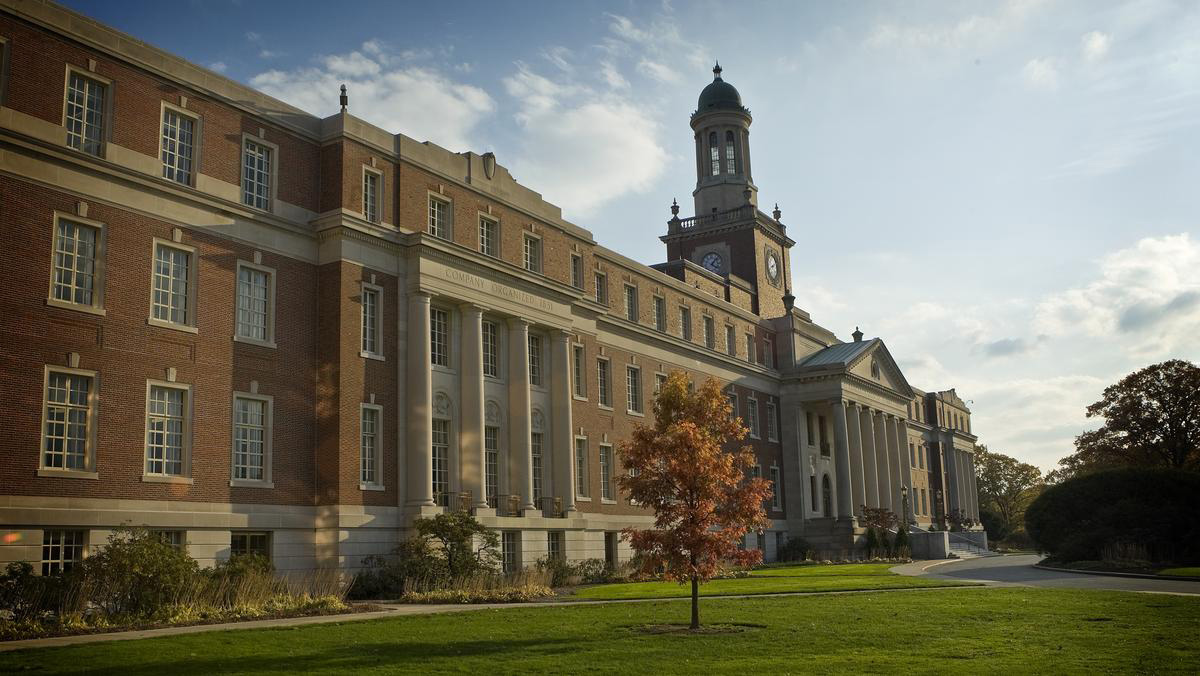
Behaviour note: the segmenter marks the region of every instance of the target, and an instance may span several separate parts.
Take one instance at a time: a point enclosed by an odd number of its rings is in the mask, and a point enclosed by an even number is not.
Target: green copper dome
[[[699,97],[696,114],[719,110],[735,110],[740,111],[744,110],[739,93],[734,86],[724,81],[721,77],[722,70],[718,63],[714,68],[714,81],[704,88]]]

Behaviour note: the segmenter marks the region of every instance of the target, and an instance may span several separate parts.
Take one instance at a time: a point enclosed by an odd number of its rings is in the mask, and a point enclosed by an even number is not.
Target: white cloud
[[[367,41],[360,50],[320,57],[316,66],[289,70],[270,70],[251,77],[250,84],[268,94],[317,115],[328,115],[337,111],[339,85],[346,84],[349,91],[351,112],[356,116],[392,132],[401,132],[419,140],[429,140],[456,151],[477,147],[474,133],[481,119],[495,109],[495,102],[484,89],[455,81],[433,66],[419,66],[403,63],[407,57],[391,58],[379,41]]]
[[[264,59],[274,59],[279,57],[283,55],[282,52],[266,49],[261,49],[259,53],[259,58]]]
[[[574,66],[567,60],[573,57],[571,50],[562,46],[554,46],[543,51],[543,57],[548,61],[564,72],[569,73],[574,72]]]
[[[607,86],[613,89],[630,89],[630,82],[623,76],[613,63],[606,61],[600,62],[600,76]]]
[[[1036,88],[1046,90],[1054,90],[1058,88],[1058,70],[1053,60],[1046,58],[1036,58],[1027,62],[1022,71],[1022,76],[1028,84]]]
[[[979,48],[988,46],[998,40],[1017,31],[1032,12],[1042,3],[1038,0],[1011,0],[1002,5],[999,11],[986,15],[973,14],[950,22],[934,22],[922,24],[887,22],[876,24],[866,38],[867,46],[878,49],[907,49],[911,50]]]
[[[637,66],[637,70],[645,76],[663,83],[674,84],[680,81],[680,75],[673,69],[665,64],[652,61],[648,59],[642,59]]]
[[[1086,285],[1051,295],[1036,306],[1034,318],[1034,329],[1053,336],[1081,335],[1099,338],[1117,338],[1132,354],[1142,357],[1162,356],[1193,338],[1200,330],[1200,244],[1184,233],[1177,235],[1142,239],[1134,246],[1106,256],[1099,264],[1099,277]]]
[[[208,64],[210,69],[218,73],[224,73],[227,69],[227,65],[223,62],[219,61]]]
[[[1092,31],[1081,37],[1081,51],[1084,61],[1091,63],[1103,59],[1107,54],[1111,45],[1111,37],[1104,33],[1097,31]]]

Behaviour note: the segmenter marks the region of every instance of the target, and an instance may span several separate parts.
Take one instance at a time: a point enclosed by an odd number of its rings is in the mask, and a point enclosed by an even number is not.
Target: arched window
[[[716,176],[720,175],[719,152],[718,138],[716,132],[711,132],[709,136],[709,143],[711,166],[711,176]]]
[[[726,157],[726,173],[731,175],[737,173],[736,169],[735,146],[734,133],[727,130],[725,139]]]
[[[822,490],[823,510],[822,514],[825,516],[832,516],[832,492],[830,480],[828,474],[824,474],[822,481]]]

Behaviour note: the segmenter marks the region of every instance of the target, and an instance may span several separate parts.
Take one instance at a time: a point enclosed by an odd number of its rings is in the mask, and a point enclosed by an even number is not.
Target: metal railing
[[[748,218],[753,218],[756,214],[757,209],[752,205],[746,205],[731,210],[710,214],[701,215],[677,220],[675,227],[680,230],[688,230],[693,228],[724,224],[734,222]]]

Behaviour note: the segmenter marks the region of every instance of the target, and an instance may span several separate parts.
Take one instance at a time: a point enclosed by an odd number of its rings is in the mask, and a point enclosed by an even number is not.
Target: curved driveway
[[[935,565],[925,571],[915,570],[913,564],[895,572],[929,578],[980,581],[988,584],[1004,586],[1011,585],[1056,588],[1064,588],[1200,595],[1200,582],[1152,579],[1062,572],[1039,569],[1032,566],[1043,557],[1035,555],[1021,555],[978,558]]]

